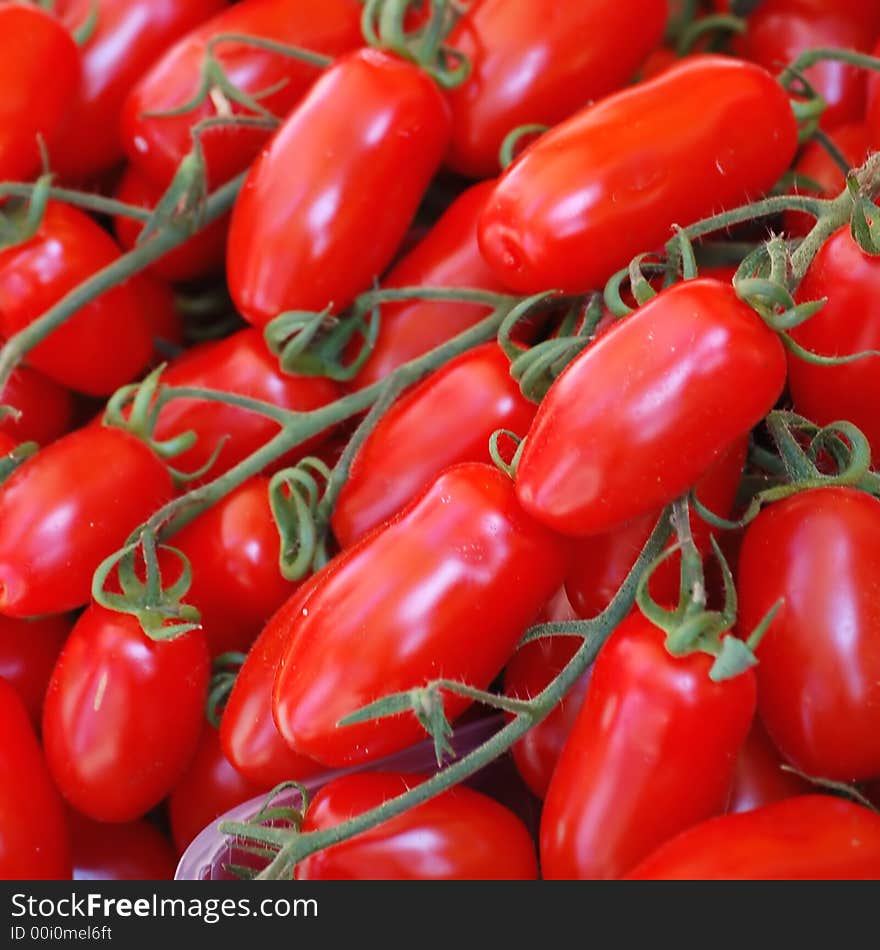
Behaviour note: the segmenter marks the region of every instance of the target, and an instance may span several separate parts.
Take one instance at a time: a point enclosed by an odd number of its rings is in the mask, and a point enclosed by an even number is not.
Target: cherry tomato
[[[110,824],[93,821],[68,809],[68,822],[71,830],[74,880],[173,880],[176,869],[177,861],[172,845],[156,826],[145,820]]]
[[[417,687],[436,677],[452,678],[484,689],[500,671],[526,627],[560,585],[568,566],[568,544],[526,516],[516,501],[510,479],[492,466],[471,462],[449,469],[392,521],[368,535],[347,553],[347,559],[319,585],[299,618],[289,624],[290,637],[275,680],[274,717],[284,739],[297,751],[331,766],[371,761],[416,742],[425,734],[411,713],[340,728],[339,720],[383,696]],[[466,698],[445,696],[445,710],[451,721],[468,707]]]
[[[322,407],[339,397],[340,389],[336,383],[320,377],[301,377],[284,373],[256,330],[243,330],[223,340],[194,346],[172,363],[161,379],[169,386],[193,386],[235,393],[268,402],[280,407],[304,412]],[[167,403],[161,411],[155,432],[157,438],[166,439],[188,431],[197,433],[198,441],[192,448],[175,457],[174,467],[186,472],[193,472],[205,465],[219,444],[223,442],[218,458],[201,482],[216,477],[247,457],[277,433],[277,423],[253,412],[219,403],[178,397]],[[300,446],[288,461],[297,459],[307,454],[324,437],[319,435]]]
[[[169,815],[174,842],[178,853],[182,854],[198,834],[220,816],[232,808],[262,793],[267,793],[270,787],[253,783],[238,772],[224,755],[217,729],[207,725],[203,730],[197,749],[186,771],[178,781],[169,798]]]
[[[65,616],[49,616],[30,621],[14,619],[0,616],[0,677],[11,683],[18,693],[36,729],[40,726],[44,696],[55,661],[71,628],[71,621]]]
[[[360,22],[361,7],[357,0],[323,0],[319,3],[303,3],[299,0],[246,0],[220,12],[183,37],[161,57],[129,93],[122,112],[122,140],[129,160],[160,185],[167,185],[192,145],[191,128],[199,121],[218,116],[222,99],[207,98],[203,104],[175,117],[148,114],[175,110],[191,101],[199,89],[206,46],[212,38],[224,34],[243,34],[299,47],[334,57],[358,47],[362,41]],[[321,72],[303,61],[238,42],[224,42],[216,46],[215,55],[232,84],[250,96],[272,90],[258,99],[261,105],[275,115],[285,117]],[[271,134],[268,130],[239,126],[216,127],[201,134],[210,187],[216,187],[246,169]],[[244,110],[227,101],[233,115]]]
[[[490,461],[488,443],[493,431],[503,428],[524,434],[533,419],[537,407],[525,399],[509,372],[510,362],[496,343],[489,343],[464,353],[439,370],[397,402],[383,417],[357,453],[345,485],[340,493],[331,522],[335,535],[344,547],[350,546],[371,529],[392,517],[445,469],[460,462]],[[462,426],[462,416],[467,415],[468,425]]]
[[[185,599],[199,609],[210,652],[214,656],[230,651],[246,651],[274,612],[292,593],[294,585],[282,577],[278,564],[280,541],[269,503],[268,477],[256,476],[193,520],[170,539],[169,543],[188,557],[192,570],[192,584]]]
[[[83,180],[112,168],[124,157],[119,132],[119,121],[123,103],[129,90],[173,41],[225,6],[224,0],[97,0],[61,0],[54,5],[56,14],[71,31],[82,27],[94,12],[96,23],[92,35],[80,49],[83,74],[79,95],[69,104],[70,114],[65,133],[52,151],[52,167],[66,180]]]
[[[537,879],[536,853],[527,828],[517,816],[487,796],[459,785],[412,809],[346,841],[309,856],[296,866],[297,880],[422,880]],[[427,779],[424,775],[372,772],[342,776],[325,785],[311,801],[302,826],[303,833],[330,829],[401,794]]]
[[[741,629],[752,630],[779,598],[785,601],[758,647],[758,701],[762,719],[773,742],[788,761],[811,776],[849,781],[880,776],[880,602],[876,596],[876,578],[880,563],[880,501],[856,489],[830,487],[802,492],[765,508],[746,531],[740,556],[737,584]]]
[[[30,178],[41,166],[38,136],[51,145],[62,132],[69,113],[71,94],[79,87],[81,76],[80,54],[71,36],[54,17],[30,4],[16,2],[0,4],[0,87],[4,88],[0,108],[0,180],[6,181]]]
[[[739,753],[736,765],[728,812],[735,813],[749,811],[788,798],[809,793],[812,788],[804,779],[783,769],[783,761],[767,734],[757,717]]]
[[[62,801],[52,782],[26,710],[12,685],[0,676],[0,733],[4,737],[0,747],[0,880],[68,879],[72,876],[69,837]]]
[[[673,224],[684,226],[710,214],[754,198],[770,188],[790,164],[797,148],[797,126],[786,93],[770,74],[756,65],[718,56],[692,56],[656,78],[614,94],[572,116],[536,141],[502,176],[480,219],[478,237],[482,252],[499,279],[518,292],[531,293],[552,289],[579,293],[599,287],[638,253],[654,250],[672,236]]]
[[[0,249],[0,330],[8,338],[26,327],[81,283],[118,259],[121,252],[110,236],[92,219],[77,208],[51,201],[36,233],[24,243]],[[87,304],[26,356],[32,365],[60,384],[90,395],[105,396],[136,377],[148,364],[152,350],[149,324],[138,301],[135,283],[117,285]]]
[[[504,289],[483,259],[476,240],[477,220],[495,183],[490,180],[468,188],[452,203],[423,239],[396,264],[382,283],[384,289],[415,286],[472,288],[499,292]],[[414,299],[382,305],[378,339],[372,353],[353,381],[352,386],[359,389],[381,380],[402,364],[421,355],[467,329],[489,313],[480,305]]]
[[[11,414],[0,418],[0,431],[12,436],[19,442],[34,441],[41,445],[46,445],[64,434],[70,427],[73,416],[73,403],[71,395],[68,391],[37,371],[27,366],[19,366],[12,373],[6,386],[0,394],[0,404],[11,406],[21,413],[20,418]]]
[[[806,350],[827,356],[839,356],[880,348],[880,260],[862,251],[853,239],[848,226],[842,228],[824,243],[812,263],[796,294],[797,301],[828,299],[819,312],[792,331],[792,337]],[[872,447],[875,460],[880,458],[880,381],[878,374],[879,357],[868,357],[836,366],[817,366],[790,354],[789,359],[789,384],[796,411],[821,425],[847,419],[862,429]]]
[[[222,270],[225,254],[229,215],[224,215],[196,234],[181,246],[158,260],[151,267],[151,271],[162,278],[173,282],[194,280],[211,275]],[[119,201],[152,210],[162,196],[164,188],[155,184],[135,166],[127,166],[117,190],[116,197]],[[114,218],[114,229],[117,239],[125,251],[133,250],[143,226],[132,218],[121,215]]]
[[[675,658],[666,651],[663,633],[639,613],[634,613],[617,628],[598,654],[583,705],[552,777],[542,813],[540,839],[541,866],[545,879],[618,878],[664,841],[698,821],[722,812],[727,805],[737,755],[754,716],[755,682],[752,670],[718,684],[708,678],[713,659],[701,652]]]
[[[780,340],[728,284],[706,278],[674,284],[606,333],[569,365],[548,392],[529,431],[516,476],[518,499],[531,515],[566,535],[581,536],[605,533],[639,516],[656,511],[688,489],[772,408],[785,383],[785,353]]]
[[[8,616],[21,617],[63,612],[88,603],[93,574],[101,561],[123,545],[129,533],[173,495],[173,485],[166,467],[142,441],[119,429],[95,425],[66,435],[24,462],[0,487],[0,612]]]
[[[390,263],[447,148],[450,124],[449,108],[435,82],[418,67],[378,49],[365,49],[341,59],[327,70],[285,122],[250,171],[234,209],[227,250],[228,287],[239,310],[253,325],[262,326],[285,310],[343,310],[357,294],[368,289]]]
[[[530,0],[488,0],[473,5],[450,32],[447,42],[467,56],[472,68],[467,81],[449,94],[453,112],[453,135],[447,162],[456,171],[478,178],[498,173],[499,149],[506,135],[518,126],[534,122],[553,126],[589,102],[600,98],[628,83],[642,61],[662,39],[668,13],[666,0],[601,0],[586,4],[578,0],[552,0],[537,5]]]
[[[792,798],[741,814],[721,816],[694,826],[659,848],[627,876],[634,879],[727,879],[782,879],[787,880],[876,879],[880,873],[880,818],[868,809],[844,800],[822,795],[807,795]]]
[[[126,822],[143,816],[173,789],[194,753],[203,725],[210,664],[204,637],[199,629],[162,642],[145,637],[136,618],[91,605],[73,628],[53,672],[44,706],[43,739],[50,771],[63,796],[80,812],[98,821]]]

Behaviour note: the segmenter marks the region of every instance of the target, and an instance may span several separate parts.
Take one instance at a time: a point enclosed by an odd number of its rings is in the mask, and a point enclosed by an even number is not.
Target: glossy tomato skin
[[[578,616],[589,619],[598,615],[607,607],[634,565],[658,521],[662,511],[658,510],[639,517],[607,533],[583,539],[575,545],[571,570],[566,580],[566,592]],[[748,445],[748,436],[743,436],[709,468],[694,486],[697,497],[708,509],[721,517],[727,518],[731,514],[744,467]],[[650,594],[659,603],[677,602],[680,584],[680,556],[674,555],[659,565],[652,575],[649,585]],[[690,512],[690,524],[694,542],[704,559],[711,553],[712,529],[692,508]]]
[[[168,794],[184,772],[201,734],[210,666],[204,635],[197,629],[167,641],[154,641],[144,635],[136,618],[91,605],[77,622],[58,660],[46,696],[43,719],[43,739],[48,763],[57,787],[76,810],[97,821],[126,822],[141,817]]]
[[[276,677],[273,715],[284,738],[295,750],[331,766],[368,762],[414,743],[425,733],[410,713],[341,728],[337,721],[382,696],[416,687],[438,677],[456,679],[484,689],[499,672],[531,620],[560,585],[569,564],[568,543],[529,518],[517,504],[510,479],[492,466],[471,462],[449,469],[392,521],[368,535],[347,552],[345,562],[325,578],[306,605],[307,614],[290,624],[290,638]],[[467,699],[444,697],[446,714],[451,721],[469,706]]]
[[[536,852],[527,829],[519,818],[491,798],[463,786],[456,786],[399,816],[353,838],[305,858],[295,869],[298,880],[424,880],[537,879]],[[375,772],[342,776],[325,785],[313,798],[302,826],[303,833],[330,829],[401,794],[424,781],[428,776]]]
[[[369,289],[390,263],[445,152],[449,140],[450,118],[448,105],[433,80],[419,68],[383,51],[369,48],[344,57],[327,70],[285,122],[250,171],[234,209],[227,250],[228,285],[233,299],[244,317],[259,328],[285,310],[343,310],[358,293]]]
[[[0,612],[10,617],[24,617],[63,612],[86,604],[90,597],[92,575],[102,560],[122,546],[130,533],[173,495],[173,485],[166,467],[142,441],[122,430],[96,425],[66,435],[21,464],[0,488]]]
[[[212,275],[222,270],[225,257],[226,237],[230,216],[227,214],[214,221],[183,244],[154,263],[150,268],[151,272],[166,280],[174,282],[195,280]],[[162,196],[164,187],[155,183],[134,166],[127,166],[116,193],[117,200],[152,210]],[[142,224],[129,217],[120,215],[114,218],[114,229],[117,239],[124,250],[129,251],[133,249],[142,230]]]
[[[0,616],[0,677],[12,684],[25,706],[35,728],[40,728],[43,700],[55,662],[72,625],[71,620],[66,616],[48,616],[29,621]]]
[[[537,408],[525,398],[510,374],[510,361],[494,341],[461,354],[405,395],[386,413],[358,451],[330,522],[337,539],[347,548],[371,529],[392,517],[448,467],[463,462],[490,462],[488,440],[495,430],[503,428],[525,435]],[[467,415],[468,425],[461,425]]]
[[[226,758],[221,747],[218,730],[207,724],[202,732],[197,749],[186,771],[177,783],[168,800],[168,810],[173,838],[178,854],[182,854],[198,834],[222,814],[242,803],[269,790],[270,786],[253,783],[239,773]]]
[[[575,536],[599,535],[665,506],[690,487],[773,407],[785,384],[785,355],[782,343],[728,284],[706,277],[673,285],[606,333],[569,365],[549,390],[530,429],[516,475],[517,497],[528,513],[560,532]],[[735,390],[739,397],[733,403],[729,394]]]
[[[192,570],[192,583],[185,600],[198,607],[212,657],[230,651],[247,651],[272,614],[293,592],[295,585],[282,577],[278,563],[280,541],[269,503],[269,477],[255,476],[193,520],[171,538],[169,543],[187,556]]]
[[[535,123],[553,126],[583,106],[621,87],[634,75],[641,62],[661,40],[668,15],[667,0],[602,0],[587,4],[574,0],[553,0],[538,5],[528,0],[488,0],[474,5],[459,21],[446,41],[467,56],[472,68],[467,80],[449,94],[453,112],[453,136],[447,162],[455,171],[476,178],[487,177],[499,171],[499,150],[506,135],[520,125]]]
[[[79,85],[81,78],[80,55],[73,39],[56,18],[30,4],[15,2],[0,5],[0,62],[2,66],[0,81],[4,92],[0,106],[0,180],[7,181],[31,178],[41,167],[38,135],[50,146],[61,133],[67,120],[71,94]],[[51,71],[46,70],[46,63],[51,63]]]
[[[68,822],[71,828],[74,880],[173,880],[178,860],[170,842],[155,825],[146,820],[110,824],[93,821],[68,809]]]
[[[25,328],[82,282],[118,259],[121,251],[110,236],[89,216],[74,207],[51,201],[35,235],[26,242],[0,250],[0,331],[8,338]],[[29,363],[61,385],[94,396],[106,396],[136,377],[148,364],[152,350],[149,325],[139,303],[133,281],[112,288],[81,308],[75,316],[27,354]]]
[[[880,261],[862,250],[854,241],[847,225],[822,244],[795,296],[799,302],[828,298],[820,311],[792,332],[792,337],[807,350],[826,356],[846,355],[880,348]],[[836,366],[816,366],[789,353],[789,384],[796,411],[821,425],[848,419],[862,430],[871,444],[875,463],[880,456],[880,381],[878,374],[879,357],[868,357]]]
[[[93,34],[80,50],[83,74],[79,94],[73,101],[65,131],[52,151],[52,167],[66,181],[82,181],[111,168],[124,157],[118,128],[122,106],[129,90],[171,43],[225,6],[224,0],[100,0],[96,5],[97,22]],[[61,0],[53,8],[64,25],[72,31],[82,26],[90,16],[92,0]]]
[[[788,799],[742,814],[721,816],[698,824],[660,847],[627,876],[633,879],[721,880],[744,879],[822,880],[841,879],[876,879],[880,874],[880,817],[866,808],[844,800],[823,795],[805,795]]]
[[[737,754],[748,732],[755,710],[755,680],[751,670],[719,684],[708,679],[713,658],[701,653],[675,658],[666,651],[663,632],[635,612],[615,630],[598,655],[584,702],[552,777],[542,813],[540,837],[541,866],[545,879],[607,879],[620,877],[665,840],[697,822],[724,811],[728,801]]]
[[[51,780],[43,755],[24,706],[12,685],[0,676],[0,733],[4,737],[0,747],[0,880],[67,879],[71,877],[70,841],[62,801]]]
[[[797,128],[787,95],[769,73],[754,64],[706,54],[689,58],[654,79],[619,92],[579,112],[540,138],[503,174],[482,215],[477,236],[484,256],[500,280],[517,292],[534,293],[552,288],[578,293],[602,287],[606,280],[638,254],[658,247],[671,237],[673,224],[684,226],[701,218],[752,199],[770,188],[791,163],[797,147]],[[713,103],[709,114],[704,114],[707,95]],[[739,121],[742,114],[751,117],[748,125]]]
[[[416,286],[473,288],[502,292],[504,288],[483,259],[477,243],[477,220],[494,186],[493,180],[473,185],[456,198],[417,245],[394,265],[382,283],[384,289]],[[350,385],[359,389],[383,379],[402,364],[414,359],[467,329],[489,313],[487,308],[478,304],[415,300],[387,303],[381,307],[381,320],[378,338],[372,353]]]
[[[773,745],[757,716],[739,754],[736,765],[728,812],[735,813],[750,811],[781,800],[809,793],[813,788],[805,780],[783,768],[784,763],[778,751]]]
[[[741,550],[737,582],[741,630],[752,629],[780,597],[785,601],[757,649],[758,700],[761,717],[769,734],[786,759],[806,774],[848,782],[880,776],[880,604],[875,596],[877,571],[880,567],[880,501],[856,489],[832,487],[802,492],[766,508],[747,529]]]
[[[175,360],[161,377],[168,386],[193,386],[226,391],[265,401],[284,408],[301,411],[316,409],[339,398],[339,385],[328,379],[285,374],[257,331],[244,329],[223,340],[197,345]],[[181,398],[167,403],[160,414],[156,429],[156,438],[165,439],[192,430],[199,438],[193,447],[175,457],[174,467],[186,472],[196,472],[208,461],[222,439],[226,441],[209,473],[195,484],[217,477],[245,458],[274,436],[278,430],[276,423],[255,413],[219,403]],[[324,436],[317,436],[304,443],[290,457],[293,461],[309,453]]]
[[[14,407],[22,414],[19,418],[9,415],[0,418],[0,431],[14,437],[18,442],[35,441],[41,446],[50,443],[68,431],[73,419],[74,405],[70,392],[33,368],[21,365],[13,371],[0,396],[0,403]]]
[[[191,128],[196,122],[218,116],[210,97],[202,106],[177,116],[146,115],[176,109],[192,100],[198,90],[205,50],[211,38],[221,34],[245,34],[299,47],[334,57],[355,49],[362,43],[358,0],[324,0],[319,4],[305,4],[297,0],[245,0],[225,9],[177,41],[128,94],[122,113],[122,141],[129,160],[159,185],[167,185],[192,145]],[[283,86],[258,100],[266,109],[283,118],[319,76],[321,71],[300,61],[238,42],[218,44],[215,53],[231,83],[252,96],[282,82]],[[210,187],[216,187],[245,170],[270,136],[270,131],[240,127],[215,128],[201,134]],[[232,104],[233,114],[243,110]]]

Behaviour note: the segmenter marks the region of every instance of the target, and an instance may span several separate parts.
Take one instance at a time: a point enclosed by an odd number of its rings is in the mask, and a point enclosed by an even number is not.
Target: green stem
[[[50,187],[46,191],[49,198],[58,200],[80,208],[111,216],[124,216],[143,222],[149,220],[152,212],[148,209],[83,191],[58,187]],[[37,185],[13,182],[0,182],[0,196],[9,196],[30,198]]]

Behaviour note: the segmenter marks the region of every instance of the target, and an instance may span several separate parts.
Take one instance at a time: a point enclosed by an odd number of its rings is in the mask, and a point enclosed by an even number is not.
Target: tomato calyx
[[[0,458],[0,485],[25,461],[38,451],[39,447],[36,442],[31,441],[18,444]]]
[[[224,707],[234,686],[237,676],[246,658],[244,653],[232,651],[219,655],[213,661],[211,678],[209,682],[208,693],[205,706],[205,715],[208,722],[212,727],[219,730]]]

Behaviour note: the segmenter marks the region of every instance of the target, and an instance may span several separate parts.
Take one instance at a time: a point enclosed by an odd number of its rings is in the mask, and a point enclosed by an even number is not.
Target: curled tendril
[[[514,479],[518,463],[525,445],[525,440],[512,431],[504,429],[499,429],[492,433],[489,440],[489,453],[492,461],[498,469]],[[510,462],[505,461],[500,448],[500,442],[502,438],[510,439],[516,447]]]
[[[247,656],[240,652],[227,652],[215,658],[212,667],[212,674],[209,686],[205,709],[206,718],[214,728],[219,729],[222,713],[236,680],[238,674]]]
[[[544,134],[550,127],[543,124],[533,123],[519,126],[515,128],[505,136],[499,150],[499,165],[502,170],[507,169],[519,154],[521,150],[521,141],[525,138],[532,139]]]
[[[269,487],[270,506],[280,535],[279,569],[285,578],[292,581],[299,580],[326,564],[329,559],[328,549],[327,524],[319,507],[332,473],[327,465],[317,458],[307,457],[295,466],[281,470],[272,477]]]

